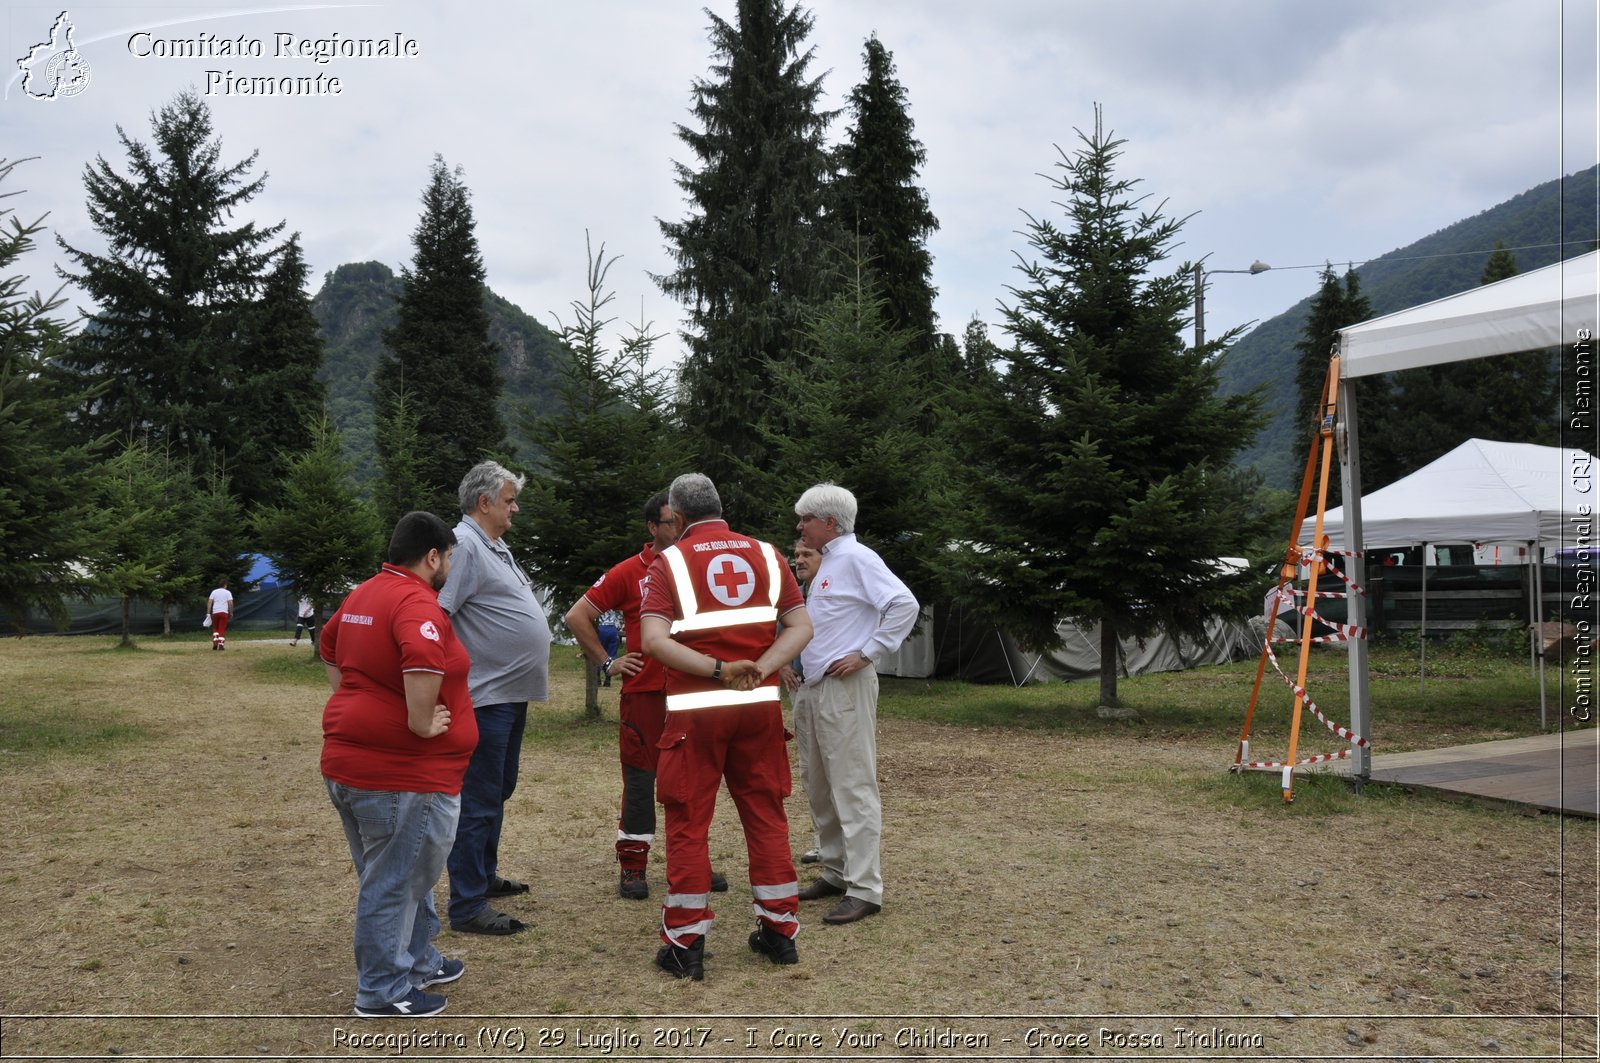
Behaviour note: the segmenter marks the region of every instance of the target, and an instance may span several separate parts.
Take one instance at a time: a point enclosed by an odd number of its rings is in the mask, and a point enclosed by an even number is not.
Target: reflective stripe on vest
[[[701,611],[693,581],[680,547],[674,546],[660,552],[671,570],[683,616],[671,622],[669,634],[674,636],[682,632],[705,631],[747,624],[772,623],[777,620],[777,604],[781,587],[778,556],[772,546],[764,541],[756,541],[766,560],[769,586],[769,604],[762,606],[747,606],[729,609]]]
[[[690,711],[699,709],[775,703],[780,701],[779,687],[775,684],[746,691],[719,689],[672,694],[668,694],[666,701],[666,711]]]

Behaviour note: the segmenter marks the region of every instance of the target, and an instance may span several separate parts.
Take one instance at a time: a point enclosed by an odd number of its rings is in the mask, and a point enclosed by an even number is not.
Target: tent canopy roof
[[[1360,499],[1363,547],[1405,546],[1423,543],[1527,541],[1554,542],[1575,538],[1575,528],[1568,522],[1591,497],[1573,490],[1574,471],[1589,472],[1574,467],[1594,460],[1582,451],[1529,444],[1470,439],[1425,467]],[[1327,512],[1323,529],[1333,544],[1344,545],[1344,507]],[[1299,542],[1309,545],[1314,531],[1314,515],[1303,523]]]
[[[1580,327],[1597,333],[1596,307],[1600,286],[1600,250],[1372,320],[1340,330],[1341,374],[1353,378],[1442,363],[1545,348],[1577,341]]]

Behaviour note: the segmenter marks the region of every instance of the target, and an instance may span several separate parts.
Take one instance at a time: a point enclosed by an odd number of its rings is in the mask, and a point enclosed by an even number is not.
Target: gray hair
[[[497,462],[490,460],[474,465],[462,480],[458,490],[461,511],[465,516],[477,512],[479,498],[486,496],[492,501],[497,501],[505,485],[512,482],[520,493],[526,478],[512,472]]]
[[[702,473],[685,473],[674,479],[668,490],[668,505],[682,516],[685,524],[702,519],[721,516],[722,510],[720,496],[713,482]]]
[[[813,516],[824,519],[834,517],[836,531],[841,534],[853,533],[857,511],[857,500],[849,490],[828,481],[814,485],[805,491],[795,505],[795,512],[798,517]]]

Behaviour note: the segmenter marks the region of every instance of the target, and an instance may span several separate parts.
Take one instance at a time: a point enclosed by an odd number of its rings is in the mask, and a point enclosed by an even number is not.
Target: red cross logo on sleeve
[[[714,556],[706,570],[710,593],[721,604],[732,607],[742,605],[750,599],[755,589],[756,579],[752,566],[742,557],[728,552]]]

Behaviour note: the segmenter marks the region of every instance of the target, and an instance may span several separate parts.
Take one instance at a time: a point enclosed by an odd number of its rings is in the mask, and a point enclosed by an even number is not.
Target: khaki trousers
[[[823,879],[862,900],[881,905],[883,892],[880,851],[882,814],[876,764],[876,706],[879,684],[875,669],[870,666],[842,679],[824,678],[793,693],[798,758],[818,840]]]

